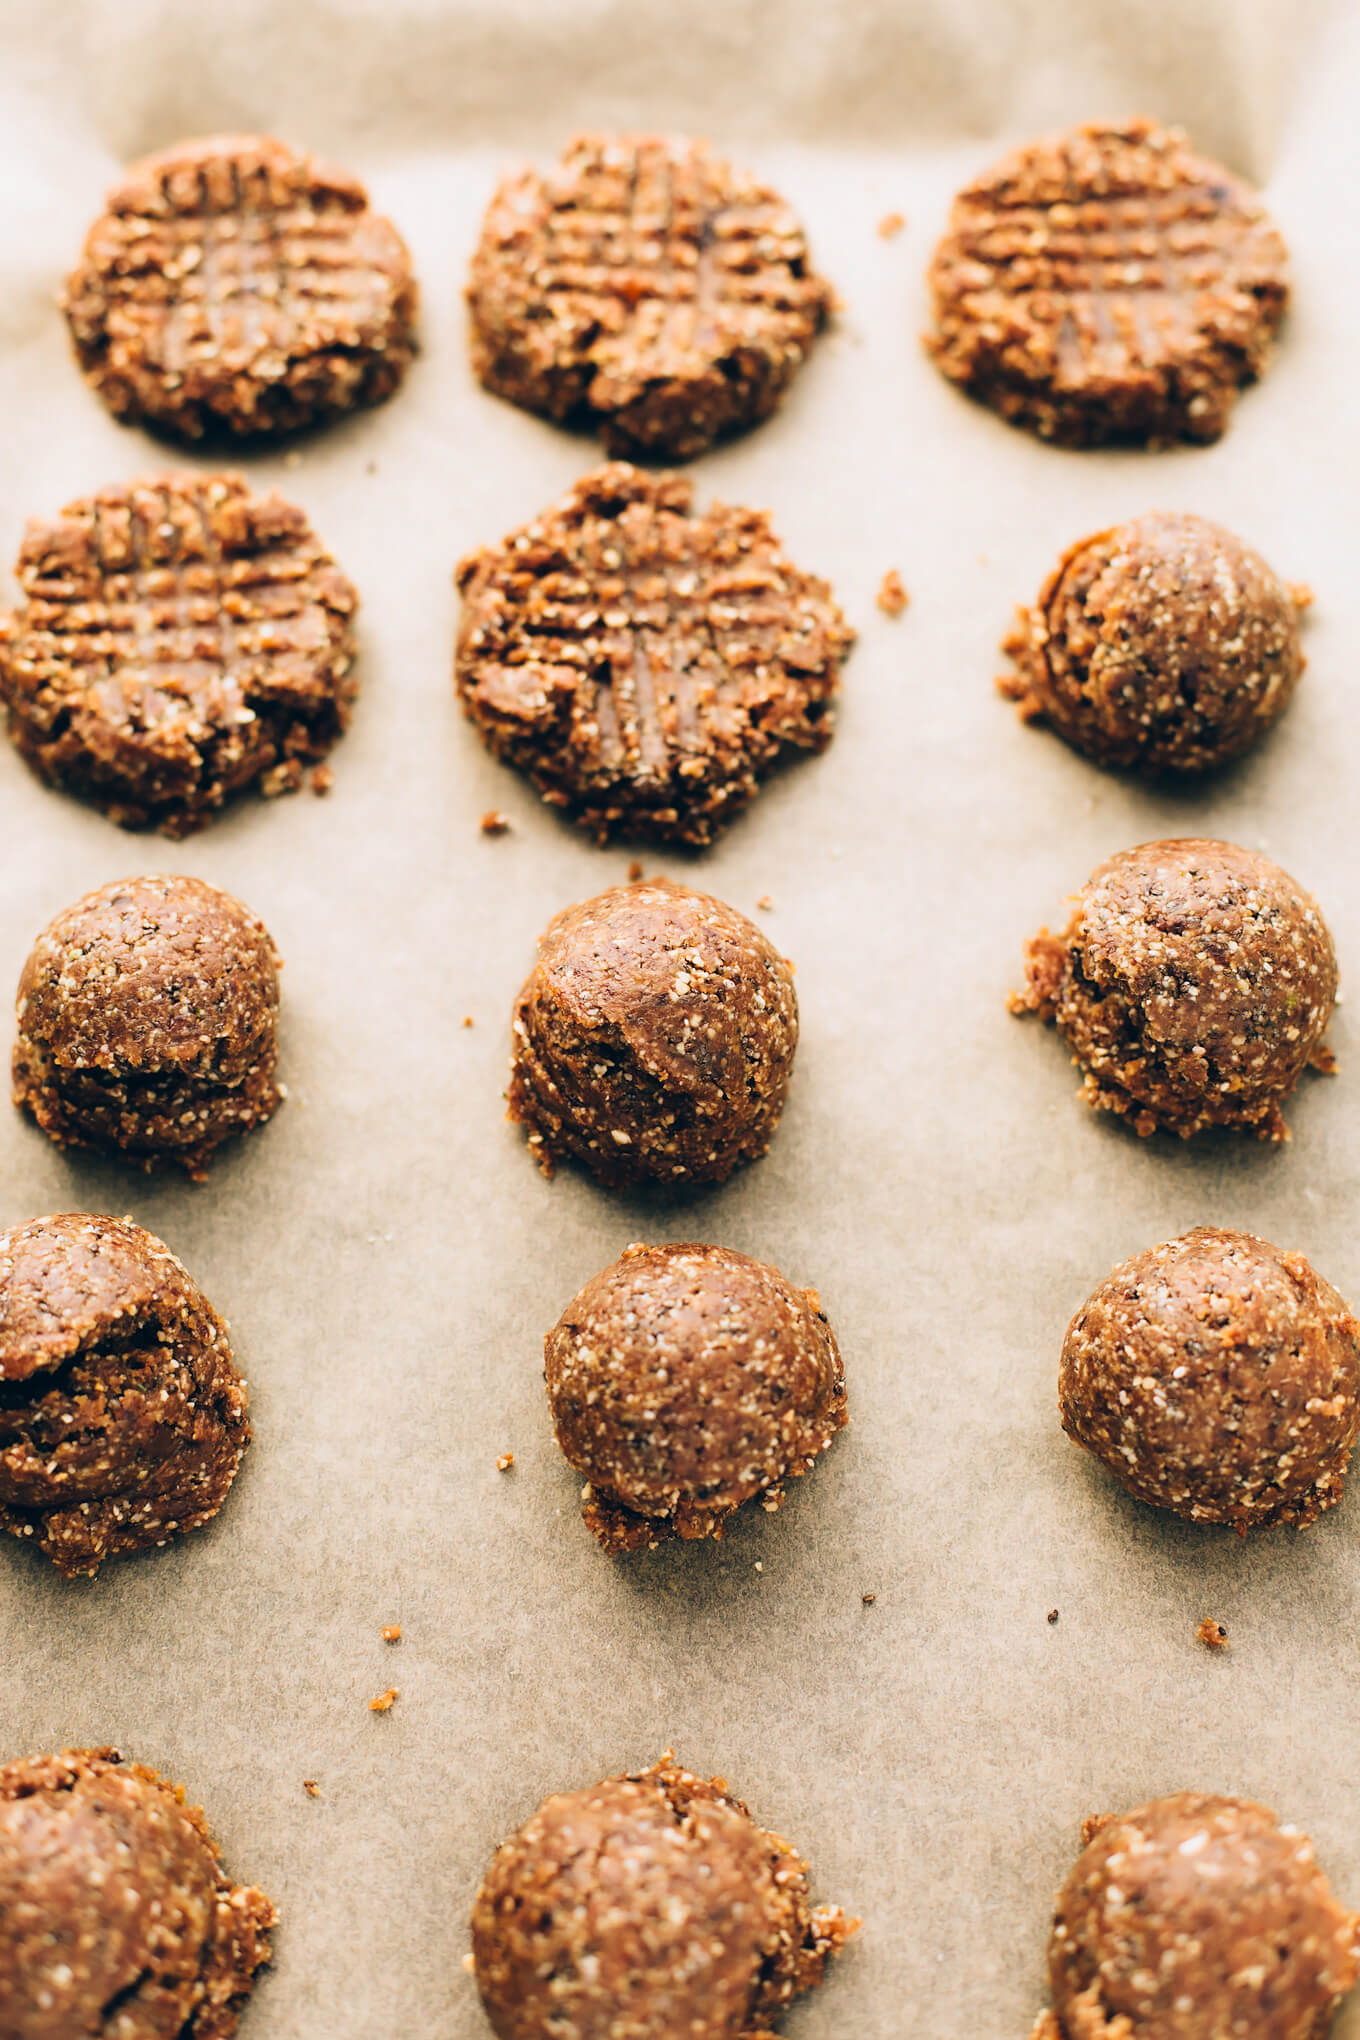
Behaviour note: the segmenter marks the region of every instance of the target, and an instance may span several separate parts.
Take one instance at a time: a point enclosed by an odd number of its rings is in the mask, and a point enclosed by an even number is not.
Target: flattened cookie
[[[927,345],[944,373],[1009,420],[1064,445],[1215,440],[1225,430],[1238,390],[1261,374],[1287,301],[1286,248],[1255,192],[1219,165],[1195,155],[1181,132],[1136,119],[1121,125],[1092,124],[1030,144],[1003,159],[958,196],[929,273],[936,323]]]
[[[1024,609],[1004,646],[1018,670],[998,683],[1027,720],[1043,720],[1074,748],[1102,765],[1157,775],[1203,773],[1240,755],[1275,723],[1292,696],[1305,663],[1300,644],[1299,611],[1305,598],[1281,582],[1259,555],[1225,528],[1193,515],[1155,512],[1072,545],[1049,577],[1033,609]]]
[[[67,1575],[93,1574],[107,1557],[160,1545],[211,1520],[222,1506],[250,1437],[246,1388],[233,1363],[226,1326],[164,1243],[127,1220],[65,1213],[0,1231],[0,1527],[34,1542]]]
[[[391,395],[412,359],[417,294],[405,245],[391,222],[369,211],[366,190],[354,177],[266,137],[220,136],[186,141],[130,167],[88,234],[80,263],[67,282],[63,303],[82,371],[116,416],[193,441],[210,432],[244,436],[285,434]]]
[[[232,2040],[259,1970],[271,1960],[270,1932],[278,1912],[260,1890],[231,1883],[201,1810],[187,1804],[183,1790],[143,1766],[125,1764],[116,1749],[69,1750],[0,1766],[0,2031],[10,2040],[74,2040],[77,2036],[105,2036],[105,2040]]]
[[[253,497],[239,476],[182,474],[111,487],[69,505],[55,521],[30,521],[16,568],[25,602],[0,620],[0,682],[12,741],[41,778],[91,803],[126,828],[151,827],[180,838],[212,821],[231,796],[253,785],[269,795],[297,789],[306,764],[324,757],[348,723],[357,688],[352,673],[356,591],[312,531],[303,513],[277,496]]]
[[[784,555],[764,513],[716,504],[697,514],[690,480],[613,463],[587,476],[533,525],[463,560],[457,573],[464,604],[457,645],[456,683],[465,707],[492,753],[528,776],[544,798],[597,836],[707,844],[747,805],[777,758],[788,750],[820,751],[830,740],[839,668],[854,639],[825,582],[800,571]]]
[[[595,422],[610,453],[692,459],[721,435],[753,424],[774,410],[828,313],[831,288],[812,271],[804,230],[777,194],[712,154],[702,141],[652,136],[581,136],[570,144],[559,167],[546,177],[528,168],[503,181],[488,210],[468,285],[474,369],[488,390],[559,421],[581,418]]]
[[[144,877],[112,883],[60,913],[38,939],[20,977],[13,1070],[14,1099],[59,1146],[90,1146],[142,1162],[175,1162],[200,1179],[220,1142],[268,1121],[283,1097],[275,1078],[279,956],[263,923],[232,896],[192,877]]]

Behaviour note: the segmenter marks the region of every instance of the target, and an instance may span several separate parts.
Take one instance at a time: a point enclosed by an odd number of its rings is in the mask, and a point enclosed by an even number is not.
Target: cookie
[[[1234,534],[1200,517],[1155,512],[1073,544],[1048,578],[1033,609],[1023,609],[1004,646],[1017,671],[998,682],[1026,720],[1042,720],[1076,750],[1101,765],[1156,776],[1200,774],[1239,757],[1273,725],[1291,699],[1305,663],[1300,643],[1299,614],[1307,596],[1281,583],[1262,558]]]
[[[1324,2040],[1342,1999],[1356,1982],[1360,1919],[1339,1904],[1305,1834],[1280,1826],[1271,1810],[1247,1800],[1182,1792],[1145,1804],[1117,1818],[1087,1822],[1088,1842],[1056,1899],[1047,1959],[1055,2013],[1037,2031],[1056,2040],[1095,2040],[1096,2035],[1122,2036],[1122,2040],[1220,2040],[1238,2034],[1257,2040]]]
[[[1339,1293],[1315,1273],[1306,1259],[1241,1231],[1202,1227],[1122,1261],[1093,1292],[1068,1327],[1060,1364],[1059,1399],[1064,1429],[1140,1500],[1201,1523],[1306,1525],[1340,1501],[1360,1419],[1360,1325]]]
[[[749,2040],[770,2030],[793,1999],[821,1983],[827,1965],[858,1925],[835,1907],[811,1907],[806,1866],[783,1838],[758,1827],[721,1779],[703,1780],[678,1767],[668,1752],[653,1768],[552,1797],[495,1853],[471,1915],[473,1966],[481,2001],[498,2040],[552,2040],[559,2035],[617,2036],[623,2040]]]
[[[82,371],[115,416],[190,441],[209,435],[268,436],[289,433],[388,397],[400,383],[413,355],[417,294],[407,249],[392,223],[370,211],[364,186],[351,176],[268,137],[228,135],[186,141],[130,166],[87,236],[80,262],[66,283],[63,304]]]
[[[651,1180],[683,1185],[723,1181],[737,1166],[764,1154],[784,1108],[797,1044],[797,1004],[790,967],[753,923],[722,902],[664,879],[616,888],[558,914],[540,940],[538,960],[514,1006],[510,1116],[526,1129],[531,1150],[548,1175],[560,1161],[577,1161],[608,1188]]]
[[[846,1422],[846,1391],[839,1349],[815,1291],[795,1289],[777,1270],[728,1248],[676,1243],[657,1248],[634,1245],[581,1289],[545,1341],[545,1379],[557,1441],[572,1468],[586,1480],[584,1520],[610,1555],[658,1544],[668,1538],[720,1537],[735,1510],[758,1496],[766,1510],[783,1503],[786,1478],[806,1473]]]
[[[187,1804],[182,1789],[105,1748],[67,1751],[0,1766],[0,2030],[11,2040],[72,2040],[78,2035],[135,2040],[231,2040],[261,1968],[271,1960],[269,1933],[279,1915],[261,1891],[230,1882],[201,1810]]]
[[[578,136],[549,176],[527,168],[504,179],[489,206],[468,284],[474,370],[489,391],[554,420],[595,424],[610,454],[691,459],[722,436],[758,422],[774,411],[829,311],[831,288],[812,271],[805,232],[778,194],[714,156],[705,143],[681,138]]]
[[[1011,1001],[1013,1010],[1056,1022],[1082,1070],[1087,1103],[1127,1118],[1141,1136],[1159,1129],[1187,1137],[1216,1126],[1279,1141],[1289,1137],[1281,1107],[1307,1066],[1330,1071],[1333,1061],[1323,1039],[1338,990],[1333,943],[1316,901],[1270,859],[1232,844],[1196,839],[1151,842],[1119,854],[1099,866],[1077,896],[1067,928],[1057,937],[1045,929],[1026,946],[1027,989]]]
[[[853,636],[824,581],[801,572],[784,555],[764,513],[716,504],[696,513],[691,481],[680,475],[653,476],[618,462],[586,476],[538,521],[462,561],[457,572],[463,603],[456,658],[456,684],[465,708],[493,755],[525,774],[546,800],[597,837],[707,844],[741,812],[782,755],[824,749],[832,735],[832,705]]]
[[[145,877],[116,882],[86,896],[58,916],[38,939],[21,975],[17,1005],[18,1035],[13,1060],[14,1099],[58,1145],[94,1148],[142,1163],[175,1162],[200,1180],[218,1144],[267,1121],[284,1095],[275,1080],[279,956],[263,923],[232,896],[192,877]]]
[[[0,1528],[33,1541],[66,1575],[93,1574],[107,1557],[157,1546],[210,1520],[222,1506],[250,1437],[246,1388],[233,1363],[226,1326],[163,1242],[129,1221],[66,1213],[0,1231]]]
[[[347,725],[357,690],[352,673],[356,591],[312,531],[303,512],[273,494],[255,498],[238,475],[180,474],[110,487],[68,505],[55,521],[31,520],[15,570],[25,599],[0,620],[0,684],[11,740],[41,778],[98,808],[120,824],[182,838],[215,818],[231,797],[253,786],[270,795],[297,789],[306,765],[325,756]]]
[[[1139,118],[1122,124],[1089,124],[1017,149],[959,194],[929,272],[936,325],[926,344],[943,373],[1010,421],[1074,448],[1109,442],[1213,441],[1224,432],[1239,390],[1262,374],[1288,296],[1285,246],[1255,192],[1221,166],[1194,154],[1182,132]]]

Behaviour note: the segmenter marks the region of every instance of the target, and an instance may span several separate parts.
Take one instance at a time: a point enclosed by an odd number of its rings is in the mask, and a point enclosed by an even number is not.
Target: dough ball
[[[793,1998],[821,1982],[827,1960],[856,1928],[837,1908],[810,1908],[806,1867],[783,1839],[758,1827],[720,1780],[704,1781],[675,1766],[668,1754],[652,1769],[551,1798],[496,1852],[476,1901],[472,1919],[473,1957],[482,2002],[498,2040],[703,2040],[747,2040],[770,2029]]]
[[[156,876],[118,881],[90,894],[57,916],[33,947],[19,983],[17,1040],[13,1064],[15,1098],[59,1146],[93,1146],[150,1164],[173,1161],[200,1178],[218,1144],[269,1119],[282,1099],[275,1081],[279,958],[266,928],[240,901],[196,878]]]
[[[585,1520],[610,1553],[653,1545],[665,1537],[721,1535],[728,1516],[758,1494],[768,1509],[783,1501],[785,1477],[805,1473],[846,1421],[844,1376],[836,1341],[815,1292],[796,1289],[776,1270],[729,1248],[678,1243],[658,1248],[635,1245],[587,1284],[568,1307],[545,1341],[545,1372],[556,1437],[570,1465],[590,1483]]]
[[[275,1908],[259,1890],[230,1883],[201,1811],[185,1804],[183,1792],[146,1768],[125,1764],[115,1750],[72,1750],[0,1766],[0,2032],[9,2040],[70,2040],[89,2034],[132,2040],[231,2040],[260,1969],[272,1958],[269,1931],[278,1919]]]
[[[797,1041],[797,1004],[790,967],[753,923],[722,902],[664,879],[616,888],[558,914],[541,939],[537,963],[516,1002],[510,1109],[547,1174],[557,1162],[575,1159],[607,1187],[621,1187],[648,1179],[686,1183],[721,1182],[740,1164],[764,1154],[784,1107]]]
[[[1202,1227],[1124,1261],[1100,1284],[1069,1325],[1061,1358],[1059,1396],[1065,1430],[1100,1459],[1134,1496],[1193,1520],[1236,1524],[1309,1523],[1339,1500],[1360,1421],[1360,1326],[1342,1298],[1305,1260],[1244,1232]]]
[[[1337,966],[1331,938],[1316,902],[1285,872],[1262,854],[1221,842],[1183,839],[1149,843],[1120,853],[1098,867],[1076,898],[1067,929],[1057,937],[1044,930],[1027,946],[1027,987],[1012,1006],[1056,1022],[1083,1073],[1087,1103],[1127,1117],[1142,1136],[1160,1129],[1186,1137],[1211,1127],[1247,1130],[1274,1141],[1289,1137],[1280,1108],[1306,1067],[1332,1068],[1323,1039],[1337,993]]]
[[[1016,662],[1016,676],[1001,683],[1028,719],[1043,719],[1075,749],[1105,766],[1134,769],[1150,775],[1201,773],[1237,757],[1267,731],[1285,708],[1303,669],[1297,597],[1243,541],[1208,520],[1180,513],[1149,514],[1081,541],[1069,549],[1004,646]]]

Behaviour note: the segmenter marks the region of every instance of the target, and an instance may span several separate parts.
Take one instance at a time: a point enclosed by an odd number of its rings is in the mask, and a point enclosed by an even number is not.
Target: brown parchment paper
[[[1086,1813],[1184,1786],[1257,1794],[1311,1831],[1341,1892],[1360,1902],[1360,1495],[1304,1535],[1196,1531],[1130,1503],[1058,1430],[1055,1361],[1067,1317],[1116,1257],[1203,1220],[1259,1229],[1360,1298],[1360,1044],[1339,1015],[1340,1076],[1304,1085],[1289,1147],[1138,1140],[1084,1110],[1056,1039],[1005,1014],[1024,939],[1106,853],[1162,833],[1212,833],[1263,846],[1320,894],[1351,984],[1360,970],[1355,389],[1360,253],[1354,96],[1360,16],[1305,0],[571,0],[52,0],[39,10],[7,0],[0,84],[0,554],[12,561],[25,515],[166,463],[165,450],[110,421],[77,377],[52,297],[119,162],[195,130],[272,129],[352,164],[409,237],[424,289],[424,355],[395,402],[248,469],[301,501],[362,590],[362,701],[328,799],[249,804],[186,846],[127,836],[38,784],[0,747],[0,982],[13,982],[35,931],[85,889],[136,870],[189,870],[235,890],[266,918],[285,955],[285,1111],[195,1188],[61,1155],[0,1109],[0,1221],[77,1207],[131,1214],[167,1239],[227,1317],[253,1390],[257,1439],[219,1521],[183,1544],[69,1586],[22,1546],[0,1547],[0,1754],[106,1740],[182,1779],[207,1806],[231,1867],[280,1901],[278,1956],[244,2027],[261,2040],[473,2039],[485,2030],[463,1962],[469,1900],[492,1848],[546,1793],[676,1749],[691,1766],[721,1772],[811,1858],[816,1890],[867,1921],[830,1983],[786,2022],[798,2039],[1020,2040],[1041,2003],[1048,1909]],[[450,691],[454,559],[533,514],[596,458],[593,446],[482,395],[466,368],[460,289],[482,209],[498,171],[594,123],[706,130],[775,181],[802,212],[846,309],[776,420],[697,465],[699,490],[768,506],[797,560],[829,576],[861,631],[831,752],[786,774],[700,862],[647,858],[753,909],[797,964],[804,1034],[789,1112],[769,1159],[689,1205],[606,1196],[570,1173],[547,1185],[502,1117],[509,1005],[549,913],[624,877],[630,851],[597,851],[485,757]],[[1175,120],[1263,186],[1293,248],[1296,302],[1275,367],[1217,447],[1149,456],[1047,450],[961,399],[921,356],[922,272],[954,188],[1004,146],[1048,125],[1141,109]],[[633,1238],[708,1238],[754,1252],[820,1289],[845,1349],[853,1425],[779,1515],[739,1519],[726,1542],[610,1565],[583,1530],[541,1392],[541,1336],[580,1283]],[[1115,782],[1020,723],[992,692],[999,636],[1067,541],[1153,506],[1220,517],[1316,592],[1306,681],[1278,734],[1232,776],[1180,798]],[[872,600],[890,566],[913,596],[895,623]],[[1213,1658],[1193,1638],[1205,1614],[1226,1624],[1233,1649]],[[478,833],[488,807],[512,816],[507,837]]]

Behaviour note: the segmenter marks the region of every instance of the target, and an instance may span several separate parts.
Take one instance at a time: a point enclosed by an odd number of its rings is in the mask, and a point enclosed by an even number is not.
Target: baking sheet
[[[350,163],[409,237],[424,290],[424,357],[391,405],[247,468],[304,504],[362,591],[362,700],[328,799],[249,804],[185,846],[128,836],[38,785],[0,749],[0,980],[9,983],[48,916],[88,888],[136,870],[188,870],[231,888],[265,917],[284,953],[286,1110],[195,1188],[58,1155],[32,1127],[0,1112],[0,1223],[71,1207],[127,1213],[165,1237],[230,1321],[258,1432],[230,1501],[208,1532],[74,1586],[17,1543],[0,1547],[0,1754],[105,1740],[183,1780],[208,1809],[231,1869],[279,1901],[278,1957],[244,2026],[273,2040],[484,2033],[463,1958],[469,1902],[491,1849],[544,1795],[675,1749],[690,1766],[720,1772],[811,1858],[816,1893],[862,1913],[866,1929],[788,2033],[1017,2040],[1041,2003],[1047,1912],[1085,1814],[1184,1786],[1258,1794],[1311,1831],[1341,1893],[1360,1903],[1360,1700],[1354,1672],[1360,1496],[1302,1536],[1194,1531],[1128,1501],[1058,1430],[1055,1362],[1066,1318],[1116,1258],[1203,1220],[1259,1229],[1360,1298],[1360,1070],[1343,1012],[1338,1079],[1308,1082],[1292,1107],[1293,1145],[1144,1143],[1082,1109],[1057,1040],[1005,1014],[1024,939],[1105,854],[1161,833],[1215,833],[1265,848],[1320,894],[1346,971],[1360,970],[1353,387],[1360,245],[1353,101],[1360,14],[1292,0],[1033,1],[499,0],[200,1],[62,0],[36,11],[8,0],[0,111],[0,555],[13,559],[25,514],[166,464],[163,449],[110,421],[76,375],[51,298],[118,163],[194,130],[271,129]],[[697,464],[699,492],[769,506],[796,560],[830,577],[860,631],[833,749],[784,775],[711,855],[646,859],[752,910],[797,963],[804,1032],[789,1112],[768,1160],[690,1202],[608,1196],[568,1172],[545,1184],[501,1114],[510,1003],[548,914],[623,877],[631,853],[584,842],[484,755],[449,687],[455,558],[534,514],[597,457],[593,446],[481,394],[467,372],[459,289],[496,173],[593,123],[701,129],[769,176],[800,210],[847,308],[775,421]],[[1296,304],[1276,366],[1217,447],[1148,456],[1047,450],[964,401],[919,354],[923,269],[953,188],[1006,146],[1049,124],[1141,108],[1181,122],[1263,186],[1295,253]],[[820,1289],[846,1355],[853,1425],[778,1515],[740,1517],[726,1541],[610,1565],[577,1520],[576,1484],[550,1440],[540,1338],[578,1286],[633,1238],[704,1237],[758,1254]],[[1229,778],[1181,798],[1119,784],[1018,722],[990,688],[1007,619],[1073,537],[1153,506],[1220,517],[1316,592],[1306,680],[1279,733]],[[913,596],[895,623],[872,600],[890,566]],[[1192,1635],[1206,1613],[1228,1626],[1232,1651],[1211,1657]],[[478,833],[488,807],[512,816],[507,837]]]

